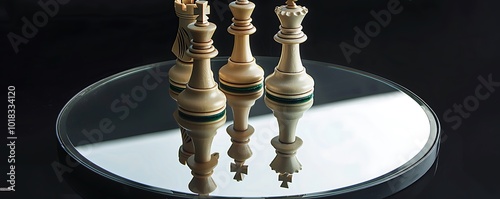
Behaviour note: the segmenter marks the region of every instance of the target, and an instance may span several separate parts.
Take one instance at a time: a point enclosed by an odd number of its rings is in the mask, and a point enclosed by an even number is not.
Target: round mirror
[[[256,102],[251,111],[249,123],[256,129],[248,144],[254,154],[240,167],[234,167],[234,160],[227,155],[232,140],[225,130],[232,120],[231,111],[227,111],[227,124],[218,130],[212,145],[211,153],[218,152],[220,157],[212,175],[217,188],[208,195],[216,197],[273,197],[296,196],[304,197],[347,196],[362,198],[386,197],[410,185],[427,172],[437,157],[440,130],[437,118],[429,107],[413,93],[394,83],[371,74],[327,63],[303,60],[303,64],[315,81],[314,104],[299,121],[297,134],[304,142],[295,155],[303,167],[298,173],[284,175],[275,173],[269,165],[277,154],[270,142],[278,133],[277,121],[261,99]],[[193,176],[190,169],[179,161],[179,148],[182,143],[181,133],[173,115],[178,105],[169,95],[168,71],[176,61],[167,61],[131,69],[104,79],[82,90],[65,105],[57,121],[57,135],[62,146],[68,154],[90,170],[119,183],[169,196],[192,198],[198,195],[189,190],[188,184]],[[257,63],[264,68],[267,77],[277,64],[279,58],[269,57],[256,57]],[[215,76],[220,67],[227,63],[227,58],[212,59],[212,67]]]

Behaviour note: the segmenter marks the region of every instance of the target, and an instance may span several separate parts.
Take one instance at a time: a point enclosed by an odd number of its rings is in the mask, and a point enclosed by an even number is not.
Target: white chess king
[[[229,4],[229,8],[233,14],[232,25],[228,28],[228,32],[234,36],[234,45],[231,57],[228,59],[228,63],[222,67],[219,71],[220,88],[225,94],[234,117],[234,123],[225,130],[231,137],[232,144],[228,151],[228,155],[235,160],[235,164],[231,163],[231,171],[236,172],[234,179],[240,182],[243,178],[243,173],[246,173],[247,166],[243,162],[252,156],[252,152],[248,144],[250,140],[249,138],[254,132],[254,128],[248,124],[248,119],[251,107],[254,105],[255,101],[263,95],[263,89],[264,71],[256,62],[255,58],[252,56],[249,39],[249,35],[255,33],[256,29],[251,22],[252,20],[251,15],[256,5],[248,0],[236,0]]]
[[[192,71],[193,59],[188,56],[186,52],[189,46],[191,38],[191,34],[187,29],[188,24],[195,22],[197,15],[194,14],[194,9],[196,6],[193,0],[174,0],[174,8],[179,20],[177,35],[173,46],[172,51],[177,58],[176,63],[169,71],[169,81],[170,85],[169,92],[170,96],[175,100],[177,100],[179,93],[184,90],[189,80]],[[182,144],[179,149],[178,156],[179,154],[179,162],[184,165],[188,157],[194,154],[194,147],[191,138],[186,133],[184,128],[180,127],[182,140]]]
[[[275,12],[281,23],[280,30],[274,37],[275,41],[282,44],[282,49],[279,62],[273,73],[266,78],[265,85],[266,94],[264,99],[267,106],[271,109],[279,124],[279,135],[271,140],[271,143],[276,150],[276,156],[270,165],[272,169],[281,174],[292,174],[299,171],[302,167],[295,155],[298,149],[304,141],[295,135],[298,122],[304,112],[312,106],[313,102],[314,79],[307,74],[305,68],[302,64],[300,54],[299,45],[307,40],[307,36],[302,31],[302,22],[305,16],[309,12],[307,8],[295,4],[295,0],[288,0],[285,5],[279,6],[275,8]]]
[[[216,29],[216,25],[212,23],[208,22],[209,7],[207,1],[196,1],[196,7],[195,12],[198,16],[195,23],[191,23],[187,27],[192,36],[191,45],[186,54],[193,59],[193,67],[191,77],[187,85],[185,90],[180,93],[178,97],[178,110],[174,113],[174,117],[192,139],[195,150],[195,154],[187,159],[187,163],[192,172],[193,177],[189,184],[189,189],[194,192],[205,195],[215,190],[216,185],[211,176],[216,165],[219,157],[218,153],[211,154],[211,150],[212,142],[218,128],[222,126],[226,121],[226,97],[219,89],[217,84],[214,79],[210,61],[218,52],[213,45],[212,37]]]

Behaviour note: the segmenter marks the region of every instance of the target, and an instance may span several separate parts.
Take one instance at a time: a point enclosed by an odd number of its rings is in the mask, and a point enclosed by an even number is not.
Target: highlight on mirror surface
[[[217,196],[243,196],[248,197],[294,195],[326,191],[348,186],[378,177],[399,167],[407,162],[423,148],[429,136],[429,124],[424,113],[413,100],[400,92],[393,92],[315,106],[304,114],[304,122],[299,125],[297,132],[304,139],[303,146],[295,154],[305,164],[299,174],[293,176],[293,183],[291,172],[280,172],[278,176],[268,165],[277,155],[270,141],[277,133],[277,123],[271,114],[251,117],[250,120],[256,129],[255,137],[249,146],[256,154],[245,162],[251,167],[238,168],[248,174],[242,182],[234,181],[231,172],[236,169],[228,166],[235,160],[224,154],[220,154],[219,160],[220,164],[215,167],[212,176],[217,188],[212,193]],[[90,146],[78,146],[77,150],[90,161],[119,176],[148,185],[176,191],[189,193],[188,185],[192,176],[189,168],[178,163],[178,128],[92,144],[92,151],[84,150]],[[225,131],[227,124],[219,129],[214,139],[211,151],[225,151],[231,146],[230,137]],[[147,153],[150,158],[145,157],[142,153]],[[286,164],[291,161],[282,161]],[[290,187],[285,189],[280,187]]]

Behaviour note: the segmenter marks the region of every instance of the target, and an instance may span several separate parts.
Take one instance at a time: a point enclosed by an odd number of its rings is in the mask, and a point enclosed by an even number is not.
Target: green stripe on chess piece
[[[257,92],[262,89],[263,85],[264,84],[255,85],[257,86],[247,87],[233,87],[226,85],[222,83],[220,83],[220,88],[223,90],[234,93],[253,93]]]
[[[224,117],[226,112],[224,110],[216,114],[207,116],[195,116],[187,114],[181,111],[178,112],[180,117],[186,120],[188,120],[194,122],[211,122],[216,121]]]
[[[279,103],[286,104],[298,104],[306,102],[312,99],[313,98],[313,94],[311,94],[307,96],[299,98],[284,98],[278,97],[268,93],[266,93],[266,97],[271,100]]]
[[[170,85],[170,89],[175,92],[178,93],[182,92],[185,88],[175,86],[171,84]]]

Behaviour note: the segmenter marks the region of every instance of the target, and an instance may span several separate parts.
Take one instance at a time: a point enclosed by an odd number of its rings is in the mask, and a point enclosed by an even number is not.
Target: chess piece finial
[[[281,23],[280,30],[274,37],[275,41],[282,44],[282,49],[279,62],[273,73],[266,78],[265,82],[265,103],[271,109],[279,124],[279,135],[271,140],[271,144],[276,150],[276,156],[270,165],[272,169],[281,174],[287,173],[292,174],[299,171],[302,167],[296,156],[296,152],[303,142],[299,137],[295,136],[298,122],[304,112],[312,106],[313,100],[314,81],[312,77],[307,74],[301,59],[299,45],[307,40],[307,36],[302,31],[302,22],[305,16],[309,12],[307,8],[295,4],[295,1],[289,0],[286,5],[276,7],[275,11]]]
[[[230,3],[229,7],[233,15],[232,19],[233,23],[227,29],[230,34],[234,35],[234,44],[232,53],[227,64],[222,67],[219,71],[220,88],[225,94],[234,117],[234,123],[225,130],[231,137],[232,144],[228,151],[228,155],[235,160],[235,165],[239,167],[244,167],[244,161],[252,156],[252,151],[248,145],[249,139],[254,132],[254,128],[248,124],[248,119],[251,107],[255,104],[255,101],[263,95],[263,89],[264,71],[256,62],[251,52],[249,36],[257,31],[251,22],[252,20],[251,16],[256,4],[247,0],[238,0]],[[234,179],[238,181],[242,180],[242,172],[236,172]]]
[[[195,0],[174,0],[176,1],[183,4],[195,4]]]
[[[178,109],[173,116],[177,121],[186,131],[193,141],[195,151],[194,155],[187,159],[187,163],[192,172],[193,177],[189,185],[190,190],[196,193],[203,195],[207,194],[216,189],[216,186],[211,176],[216,165],[219,157],[218,153],[211,154],[211,150],[213,139],[216,134],[216,130],[226,122],[226,97],[218,88],[218,86],[214,79],[210,59],[218,54],[217,50],[213,45],[212,37],[216,29],[216,25],[207,21],[202,20],[189,24],[187,27],[192,36],[191,45],[188,49],[187,55],[193,58],[193,67],[190,79],[185,90],[180,93],[178,97]],[[197,1],[197,6],[194,11],[202,15],[206,15],[208,6],[206,1]],[[203,19],[203,17],[198,16],[198,19]]]
[[[208,16],[206,15],[210,14],[210,6],[209,6],[207,1],[196,1],[197,8],[195,10],[195,14],[199,15],[198,16],[195,24],[197,26],[207,26],[209,25],[208,20]]]
[[[244,5],[251,3],[250,1],[246,0],[235,0],[236,5],[237,4]]]
[[[169,94],[175,101],[180,93],[184,90],[189,80],[192,71],[193,59],[186,54],[191,39],[191,35],[187,28],[188,24],[195,22],[197,15],[194,14],[194,9],[196,6],[193,0],[174,0],[174,7],[176,14],[179,19],[177,34],[172,50],[173,54],[177,57],[175,65],[169,70],[169,84],[170,82]],[[185,164],[188,157],[194,154],[194,146],[190,137],[186,134],[186,130],[180,127],[182,142],[182,144],[179,148],[178,156],[180,164]]]
[[[295,2],[298,0],[288,0],[286,1],[287,7],[288,8],[296,8],[297,6]]]

